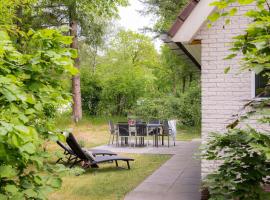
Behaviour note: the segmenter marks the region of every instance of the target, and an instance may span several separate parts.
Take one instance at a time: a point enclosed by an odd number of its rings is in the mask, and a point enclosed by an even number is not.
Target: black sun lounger
[[[118,167],[118,161],[123,161],[127,162],[128,169],[130,169],[130,165],[129,163],[130,161],[134,161],[134,159],[121,157],[112,155],[113,156],[96,156],[96,157],[91,154],[91,152],[84,150],[80,147],[72,133],[71,133],[67,136],[66,141],[67,143],[76,156],[75,160],[74,161],[71,166],[72,167],[77,164],[83,161],[84,161],[85,165],[85,167],[98,167],[98,164],[108,162],[115,162],[117,167]]]
[[[64,155],[68,156],[67,158],[67,162],[69,165],[70,161],[75,160],[77,156],[76,155],[72,150],[72,149],[61,142],[59,141],[57,141],[57,143],[64,151]],[[108,150],[98,149],[82,149],[88,151],[90,151],[91,152],[94,157],[95,155],[95,157],[100,155],[104,156],[106,155],[110,156],[117,155],[117,154],[113,152]],[[64,161],[64,159],[63,158],[59,158],[56,163],[58,163],[60,161]]]

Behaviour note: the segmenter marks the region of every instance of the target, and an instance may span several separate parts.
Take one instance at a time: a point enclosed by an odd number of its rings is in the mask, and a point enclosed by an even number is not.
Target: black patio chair
[[[135,134],[135,140],[136,142],[135,142],[137,146],[137,138],[139,139],[139,144],[140,146],[144,146],[144,141],[145,137],[149,136],[148,135],[147,130],[147,124],[145,123],[136,123],[135,126],[136,131]],[[146,143],[149,144],[149,143],[150,142]]]
[[[127,145],[128,145],[128,142],[130,141],[128,141],[130,137],[129,127],[128,123],[119,123],[117,124],[118,128],[118,136],[120,139],[121,141],[120,143],[122,146],[123,142],[123,138],[124,140],[124,144]]]
[[[79,163],[84,162],[84,167],[88,167],[97,168],[98,166],[98,164],[108,162],[115,162],[117,167],[118,167],[118,161],[123,161],[127,162],[128,169],[130,169],[130,165],[129,163],[130,161],[134,161],[134,159],[116,156],[98,156],[94,157],[90,152],[82,149],[76,140],[72,133],[71,133],[67,136],[66,141],[67,143],[70,147],[74,153],[77,157],[76,158],[70,167],[71,168],[75,166],[75,165]]]

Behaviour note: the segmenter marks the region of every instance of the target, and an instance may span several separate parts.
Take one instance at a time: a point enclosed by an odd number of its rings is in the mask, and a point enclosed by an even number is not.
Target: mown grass
[[[101,164],[99,169],[89,169],[83,174],[79,176],[67,176],[63,178],[63,186],[60,190],[50,195],[49,200],[58,200],[62,199],[69,200],[118,200],[123,199],[126,194],[132,190],[149,175],[150,175],[172,156],[168,155],[159,155],[132,154],[120,155],[136,159],[131,164],[131,170],[122,169],[116,168],[114,164]],[[70,116],[64,115],[57,119],[56,123],[59,129],[71,129],[78,141],[86,147],[88,148],[106,144],[108,143],[109,135],[107,121],[107,117],[91,118],[85,118],[77,124],[72,123]],[[48,149],[55,152],[62,150],[55,144],[49,144]],[[112,121],[124,121],[125,119],[118,117],[114,117]],[[119,166],[126,167],[126,163],[119,162]],[[54,160],[50,162],[56,162]]]
[[[194,139],[199,139],[201,136],[201,131],[200,127],[192,127],[180,126],[179,128],[178,126],[176,140],[183,141],[190,141]]]
[[[52,194],[49,199],[52,200],[58,200],[62,199],[69,200],[119,200],[124,199],[124,196],[133,189],[148,176],[151,174],[165,162],[171,157],[168,155],[142,155],[130,154],[125,156],[131,157],[135,159],[135,161],[131,163],[131,170],[122,169],[116,168],[114,164],[106,164],[100,165],[100,169],[90,169],[82,175],[78,176],[65,177],[63,180],[63,184],[62,189]],[[126,163],[119,163],[122,167],[126,167]]]

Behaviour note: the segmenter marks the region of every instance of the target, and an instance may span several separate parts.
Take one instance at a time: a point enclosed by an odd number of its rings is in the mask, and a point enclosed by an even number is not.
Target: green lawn
[[[201,131],[199,127],[178,127],[177,131],[177,135],[176,140],[183,141],[190,141],[194,139],[199,139],[201,136]]]
[[[131,170],[122,169],[116,168],[114,164],[106,164],[100,165],[100,169],[89,169],[85,174],[78,176],[73,176],[64,178],[63,185],[61,190],[57,192],[52,194],[49,199],[52,200],[58,200],[62,199],[69,200],[117,200],[123,199],[128,192],[132,190],[148,176],[151,174],[159,167],[171,157],[168,155],[137,155],[132,154],[126,155],[135,159],[135,161],[131,163]],[[126,167],[126,163],[119,163],[121,166]]]
[[[62,189],[50,195],[49,200],[58,200],[62,199],[69,200],[114,200],[123,199],[126,194],[132,190],[148,176],[152,174],[157,169],[171,157],[170,155],[149,155],[128,154],[124,155],[136,159],[131,164],[131,170],[116,168],[114,164],[101,164],[99,169],[89,169],[83,174],[79,176],[70,176],[64,177]],[[71,129],[76,137],[80,144],[82,144],[86,147],[93,147],[106,144],[108,143],[109,135],[107,121],[107,117],[91,118],[85,118],[77,125],[71,122],[71,118],[67,116],[62,116],[57,121],[58,127],[62,129]],[[177,140],[181,140],[188,141],[196,138],[200,138],[200,130],[195,128],[180,127],[178,129]],[[61,149],[55,144],[50,144],[48,148],[52,151],[60,151]],[[126,120],[120,117],[112,119],[116,122]],[[122,167],[126,167],[126,163],[123,163]]]
[[[152,174],[157,169],[171,157],[170,155],[149,155],[127,154],[125,156],[130,157],[135,159],[135,161],[131,163],[131,170],[122,169],[116,168],[114,164],[101,164],[99,169],[89,169],[83,174],[79,176],[69,176],[64,178],[62,189],[50,195],[49,200],[58,200],[62,199],[69,200],[114,200],[123,199],[125,195],[132,190],[148,176]],[[78,125],[72,124],[70,118],[65,116],[57,120],[58,128],[71,129],[73,132],[80,144],[82,144],[86,147],[92,147],[107,144],[109,137],[108,127],[105,118],[98,118],[94,119],[88,118],[82,120]],[[50,144],[48,148],[52,151],[60,151],[61,149],[55,144]],[[126,163],[119,162],[119,166],[126,167]]]

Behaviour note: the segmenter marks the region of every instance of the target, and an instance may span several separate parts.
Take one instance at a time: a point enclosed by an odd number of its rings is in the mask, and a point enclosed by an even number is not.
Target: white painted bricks
[[[207,140],[210,132],[224,132],[228,124],[233,120],[232,116],[238,113],[246,102],[246,99],[252,99],[251,72],[243,71],[239,70],[240,66],[239,62],[242,57],[238,57],[231,60],[224,60],[225,57],[231,53],[230,50],[232,39],[233,37],[242,33],[249,23],[249,19],[243,16],[246,11],[253,8],[253,6],[237,6],[239,11],[237,15],[231,18],[231,24],[224,26],[225,22],[225,19],[220,19],[209,28],[205,24],[197,34],[196,39],[201,39],[202,51],[202,70],[201,74],[202,92],[202,140],[204,144]],[[202,160],[202,177],[215,169],[218,165],[218,163]],[[229,66],[233,66],[232,70],[227,74],[224,73],[224,69]],[[254,119],[254,124],[257,122]]]

